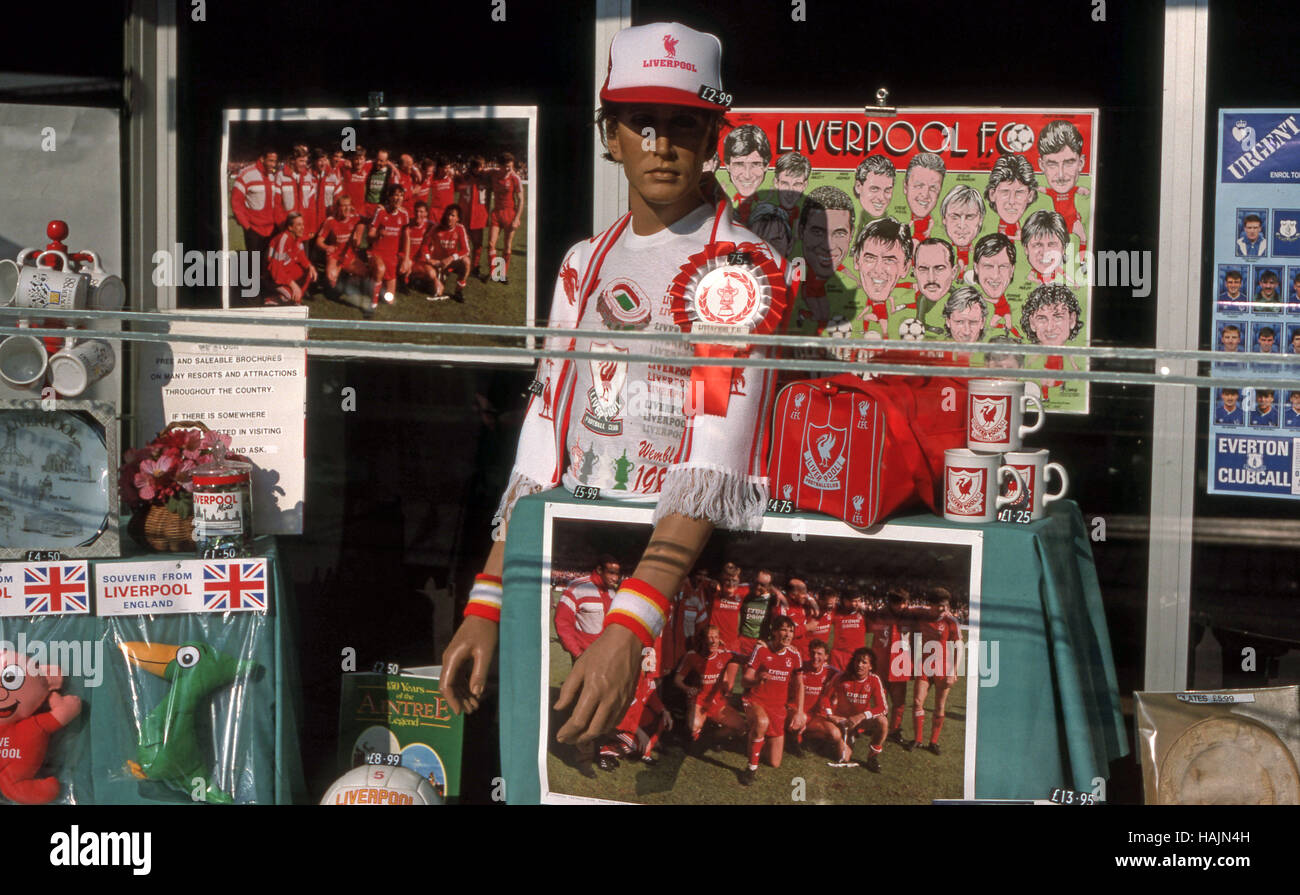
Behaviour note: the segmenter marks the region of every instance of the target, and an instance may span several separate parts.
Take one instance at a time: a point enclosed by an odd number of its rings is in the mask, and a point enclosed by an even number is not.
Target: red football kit
[[[930,230],[933,224],[933,219],[932,215],[927,215],[922,218],[912,217],[911,222],[912,235],[914,239],[920,241],[928,238]]]
[[[827,687],[834,684],[836,673],[829,664],[823,665],[821,671],[814,671],[810,664],[805,664],[802,670],[802,675],[805,696],[804,700],[805,712],[810,716],[815,713],[828,714],[824,711],[826,700],[822,698],[827,692]]]
[[[998,228],[998,233],[1005,235],[1014,241],[1019,236],[1020,226],[1019,222],[1009,223],[1003,220],[999,219]]]
[[[515,172],[496,171],[493,175],[491,180],[493,197],[493,210],[492,221],[502,227],[512,227],[518,212],[515,200],[515,192],[519,191],[522,196],[522,181]]]
[[[970,263],[970,258],[971,244],[964,246],[954,246],[957,258],[959,268],[963,270],[969,267]]]
[[[831,661],[836,667],[847,669],[853,652],[866,644],[866,620],[860,612],[841,612],[837,610],[832,616],[832,650]]]
[[[351,198],[353,208],[358,210],[359,215],[366,205],[365,199],[367,179],[373,165],[373,161],[366,161],[359,173],[349,168],[343,176],[343,191]]]
[[[806,637],[809,642],[817,638],[829,643],[832,629],[831,612],[824,612],[816,618],[808,618],[806,622]]]
[[[756,703],[764,708],[769,719],[767,738],[784,736],[786,709],[790,689],[801,673],[802,659],[791,646],[774,653],[767,644],[760,643],[755,648],[748,662],[748,667],[760,671],[760,680],[748,690],[744,698],[747,703]]]
[[[872,652],[874,669],[885,671],[884,679],[892,683],[905,682],[911,677],[911,664],[907,641],[909,633],[908,619],[885,609],[872,614],[868,626],[873,636]]]
[[[827,713],[847,718],[853,715],[868,712],[872,718],[884,716],[887,710],[887,704],[880,679],[875,673],[870,673],[866,679],[862,680],[846,675],[839,678],[833,686],[831,702],[831,711]]]
[[[334,216],[327,217],[320,229],[326,233],[325,240],[327,256],[337,259],[341,265],[347,265],[355,255],[355,248],[351,243],[351,238],[361,219],[359,214],[354,212],[346,218],[341,220]]]
[[[413,220],[405,227],[405,235],[402,244],[404,248],[409,243],[412,260],[418,255],[428,232],[432,230],[432,221],[427,220],[422,224],[418,224]]]
[[[428,183],[428,193],[427,200],[430,211],[430,219],[436,224],[440,223],[443,214],[446,208],[457,203],[456,185],[452,176],[448,175],[440,179],[435,178]]]
[[[378,230],[377,237],[369,248],[370,253],[382,259],[385,265],[385,279],[395,278],[397,271],[397,260],[401,245],[402,230],[409,224],[409,217],[404,209],[400,208],[394,212],[389,212],[385,207],[380,207],[374,213],[369,226]]]
[[[710,608],[708,623],[718,627],[725,647],[732,652],[736,650],[739,638],[740,610],[743,598],[738,589],[736,593],[730,596],[720,592],[714,598]]]
[[[487,200],[487,188],[483,185],[482,177],[466,174],[456,179],[456,200],[459,207],[461,222],[472,230],[482,229],[488,223]]]
[[[1080,220],[1081,216],[1075,204],[1075,196],[1079,187],[1076,185],[1066,192],[1061,193],[1049,188],[1047,192],[1053,202],[1054,210],[1065,219],[1067,233],[1072,232],[1076,223]]]
[[[273,282],[278,286],[286,286],[293,282],[303,285],[311,264],[303,249],[302,243],[289,231],[285,230],[275,237],[271,244],[270,255],[268,262],[268,272]]]
[[[795,633],[791,645],[803,656],[809,655],[808,644],[810,640],[807,634],[807,613],[803,606],[787,604],[783,606],[778,604],[775,614],[790,618],[795,623]]]
[[[1012,312],[1005,294],[994,299],[994,304],[993,317],[1008,315]]]
[[[430,229],[427,233],[421,246],[420,254],[428,257],[433,260],[447,260],[467,256],[469,252],[469,242],[467,233],[463,225],[457,223],[453,228],[446,230],[436,230]]]
[[[948,644],[960,642],[960,632],[957,620],[951,615],[946,613],[935,618],[927,618],[916,621],[915,627],[922,637],[921,655],[914,657],[914,672],[917,677],[935,678],[952,676],[958,673],[955,664],[955,649],[950,649]]]
[[[705,713],[706,717],[711,718],[718,714],[725,705],[728,693],[724,689],[724,673],[727,666],[736,657],[724,648],[704,656],[694,651],[687,652],[683,660],[683,677],[695,672],[700,678],[700,689],[693,700]]]

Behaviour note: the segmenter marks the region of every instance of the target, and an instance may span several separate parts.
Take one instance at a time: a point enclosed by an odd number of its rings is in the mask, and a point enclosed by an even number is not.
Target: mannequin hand
[[[441,689],[454,713],[460,714],[462,710],[470,714],[478,708],[486,683],[488,672],[498,641],[498,624],[481,617],[472,615],[465,617],[443,655]]]
[[[613,728],[622,718],[632,698],[641,664],[642,646],[635,634],[620,626],[611,626],[581,655],[563,685],[555,708],[561,711],[573,707],[571,716],[556,735],[559,742],[585,744]]]

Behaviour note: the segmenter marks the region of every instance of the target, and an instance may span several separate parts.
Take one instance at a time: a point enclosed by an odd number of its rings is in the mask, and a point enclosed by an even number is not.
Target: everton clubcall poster
[[[1225,383],[1213,390],[1209,427],[1210,448],[1209,492],[1300,499],[1300,389],[1278,387],[1297,378],[1300,355],[1300,109],[1285,110],[1220,110],[1213,258],[1213,349],[1226,354],[1256,354],[1255,359],[1215,361],[1214,374]]]
[[[868,116],[860,110],[733,110],[718,145],[719,181],[732,197],[737,218],[793,260],[803,258],[803,283],[792,314],[790,331],[859,340],[946,340],[989,343],[987,352],[957,356],[960,364],[1038,370],[1044,403],[1050,411],[1088,412],[1087,383],[1056,377],[1055,371],[1085,368],[1083,358],[1017,352],[1025,344],[1084,346],[1089,343],[1097,110],[901,109],[894,115]]]

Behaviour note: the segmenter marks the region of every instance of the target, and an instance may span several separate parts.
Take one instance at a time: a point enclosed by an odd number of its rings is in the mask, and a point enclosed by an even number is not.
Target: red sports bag
[[[885,377],[868,381],[852,373],[829,378],[794,382],[782,389],[777,398],[773,423],[774,438],[768,465],[774,499],[792,501],[797,509],[830,514],[862,529],[919,500],[937,512],[945,449],[965,446],[967,393],[965,380],[934,377]]]

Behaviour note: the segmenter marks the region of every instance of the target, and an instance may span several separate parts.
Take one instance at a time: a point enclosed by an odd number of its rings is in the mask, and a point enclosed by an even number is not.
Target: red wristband
[[[645,647],[653,646],[655,640],[663,628],[667,618],[670,602],[661,592],[640,579],[630,578],[625,580],[613,600],[605,618],[605,626],[618,625],[626,628],[634,633]]]
[[[469,601],[464,612],[465,617],[474,616],[484,618],[495,623],[500,623],[502,600],[502,578],[495,576],[481,574],[476,576],[475,583],[470,592]]]

